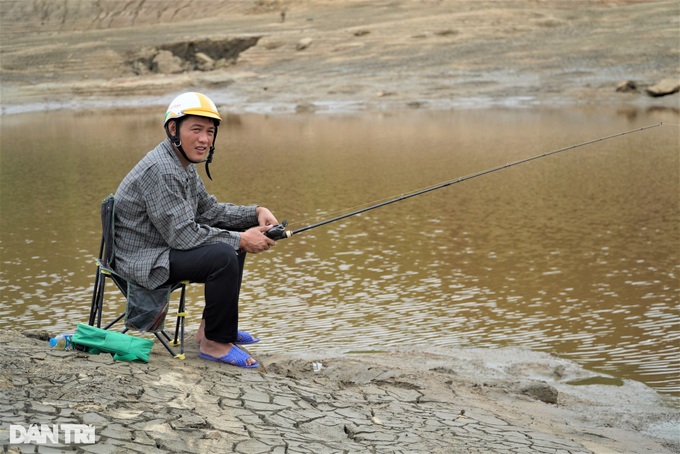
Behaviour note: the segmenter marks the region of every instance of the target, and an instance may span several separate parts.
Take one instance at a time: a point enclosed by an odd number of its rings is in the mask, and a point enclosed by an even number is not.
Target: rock
[[[654,85],[647,88],[646,91],[650,96],[655,97],[659,97],[672,94],[680,91],[680,79],[663,79],[663,80]]]
[[[284,46],[284,42],[282,41],[270,40],[267,40],[263,41],[263,47],[267,50],[272,50],[280,48]]]
[[[154,47],[144,47],[130,57],[128,63],[132,72],[138,75],[146,75],[152,73],[153,69],[153,60],[158,54],[159,50]]]
[[[638,90],[637,84],[633,81],[632,80],[628,80],[619,83],[616,88],[616,92],[628,93],[631,92],[637,92]]]
[[[198,52],[194,55],[196,62],[196,69],[203,71],[211,71],[215,66],[215,60],[210,57],[206,54],[202,52]]]
[[[296,46],[296,50],[299,51],[307,49],[311,44],[314,40],[311,38],[303,38],[298,42]]]
[[[213,70],[214,69],[219,69],[234,65],[235,64],[234,60],[228,60],[224,58],[221,58],[215,62]]]
[[[152,62],[152,71],[157,73],[168,74],[174,74],[183,72],[182,64],[182,60],[169,51],[160,51],[154,58]]]
[[[539,382],[533,382],[520,388],[521,393],[549,404],[557,404],[558,396],[558,391],[546,382],[541,381]]]
[[[43,341],[48,341],[52,337],[48,331],[44,330],[35,330],[31,331],[24,331],[22,334],[30,338],[37,339]]]
[[[137,60],[130,63],[130,70],[136,75],[143,76],[148,74],[151,72],[149,66],[144,64],[142,61]]]

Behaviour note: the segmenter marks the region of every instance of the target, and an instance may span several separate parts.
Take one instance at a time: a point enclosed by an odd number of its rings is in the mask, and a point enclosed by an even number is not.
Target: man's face
[[[189,115],[181,122],[180,131],[180,138],[184,152],[191,161],[198,162],[207,159],[210,148],[213,143],[215,132],[215,126],[213,120],[209,118]],[[176,122],[172,122],[169,126],[170,131],[173,135],[176,127]],[[180,153],[179,157],[186,167],[189,163],[183,159]]]

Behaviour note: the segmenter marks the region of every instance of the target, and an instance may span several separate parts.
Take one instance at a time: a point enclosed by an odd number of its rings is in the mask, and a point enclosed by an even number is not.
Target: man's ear
[[[177,129],[177,122],[174,120],[170,120],[167,125],[170,135],[174,137],[175,136],[177,132],[176,127]]]

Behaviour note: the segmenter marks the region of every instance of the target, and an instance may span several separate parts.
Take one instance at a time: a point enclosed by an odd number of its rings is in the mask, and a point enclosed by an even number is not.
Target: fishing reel
[[[272,227],[271,229],[263,233],[268,237],[276,241],[283,239],[288,238],[292,236],[292,232],[286,230],[288,223],[285,219],[283,222]]]

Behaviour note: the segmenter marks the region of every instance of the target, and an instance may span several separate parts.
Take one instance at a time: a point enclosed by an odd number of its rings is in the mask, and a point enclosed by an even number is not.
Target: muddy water
[[[257,352],[336,349],[346,352],[363,352],[409,346],[487,346],[517,345],[569,357],[604,375],[643,381],[663,392],[680,392],[679,265],[680,236],[678,116],[670,111],[556,110],[480,110],[353,115],[229,116],[220,130],[209,190],[224,201],[268,206],[294,229],[373,203],[496,166],[610,134],[664,121],[670,124],[524,164],[302,233],[278,244],[271,252],[249,258],[243,291],[241,326],[264,338]],[[0,181],[1,327],[71,331],[77,322],[86,322],[99,237],[98,202],[115,189],[128,170],[163,137],[158,112],[134,111],[134,115],[118,113],[61,113],[6,116],[2,118]],[[189,291],[190,329],[197,327],[203,303],[202,287],[194,284]],[[108,314],[118,313],[124,305],[120,297],[105,302]]]

